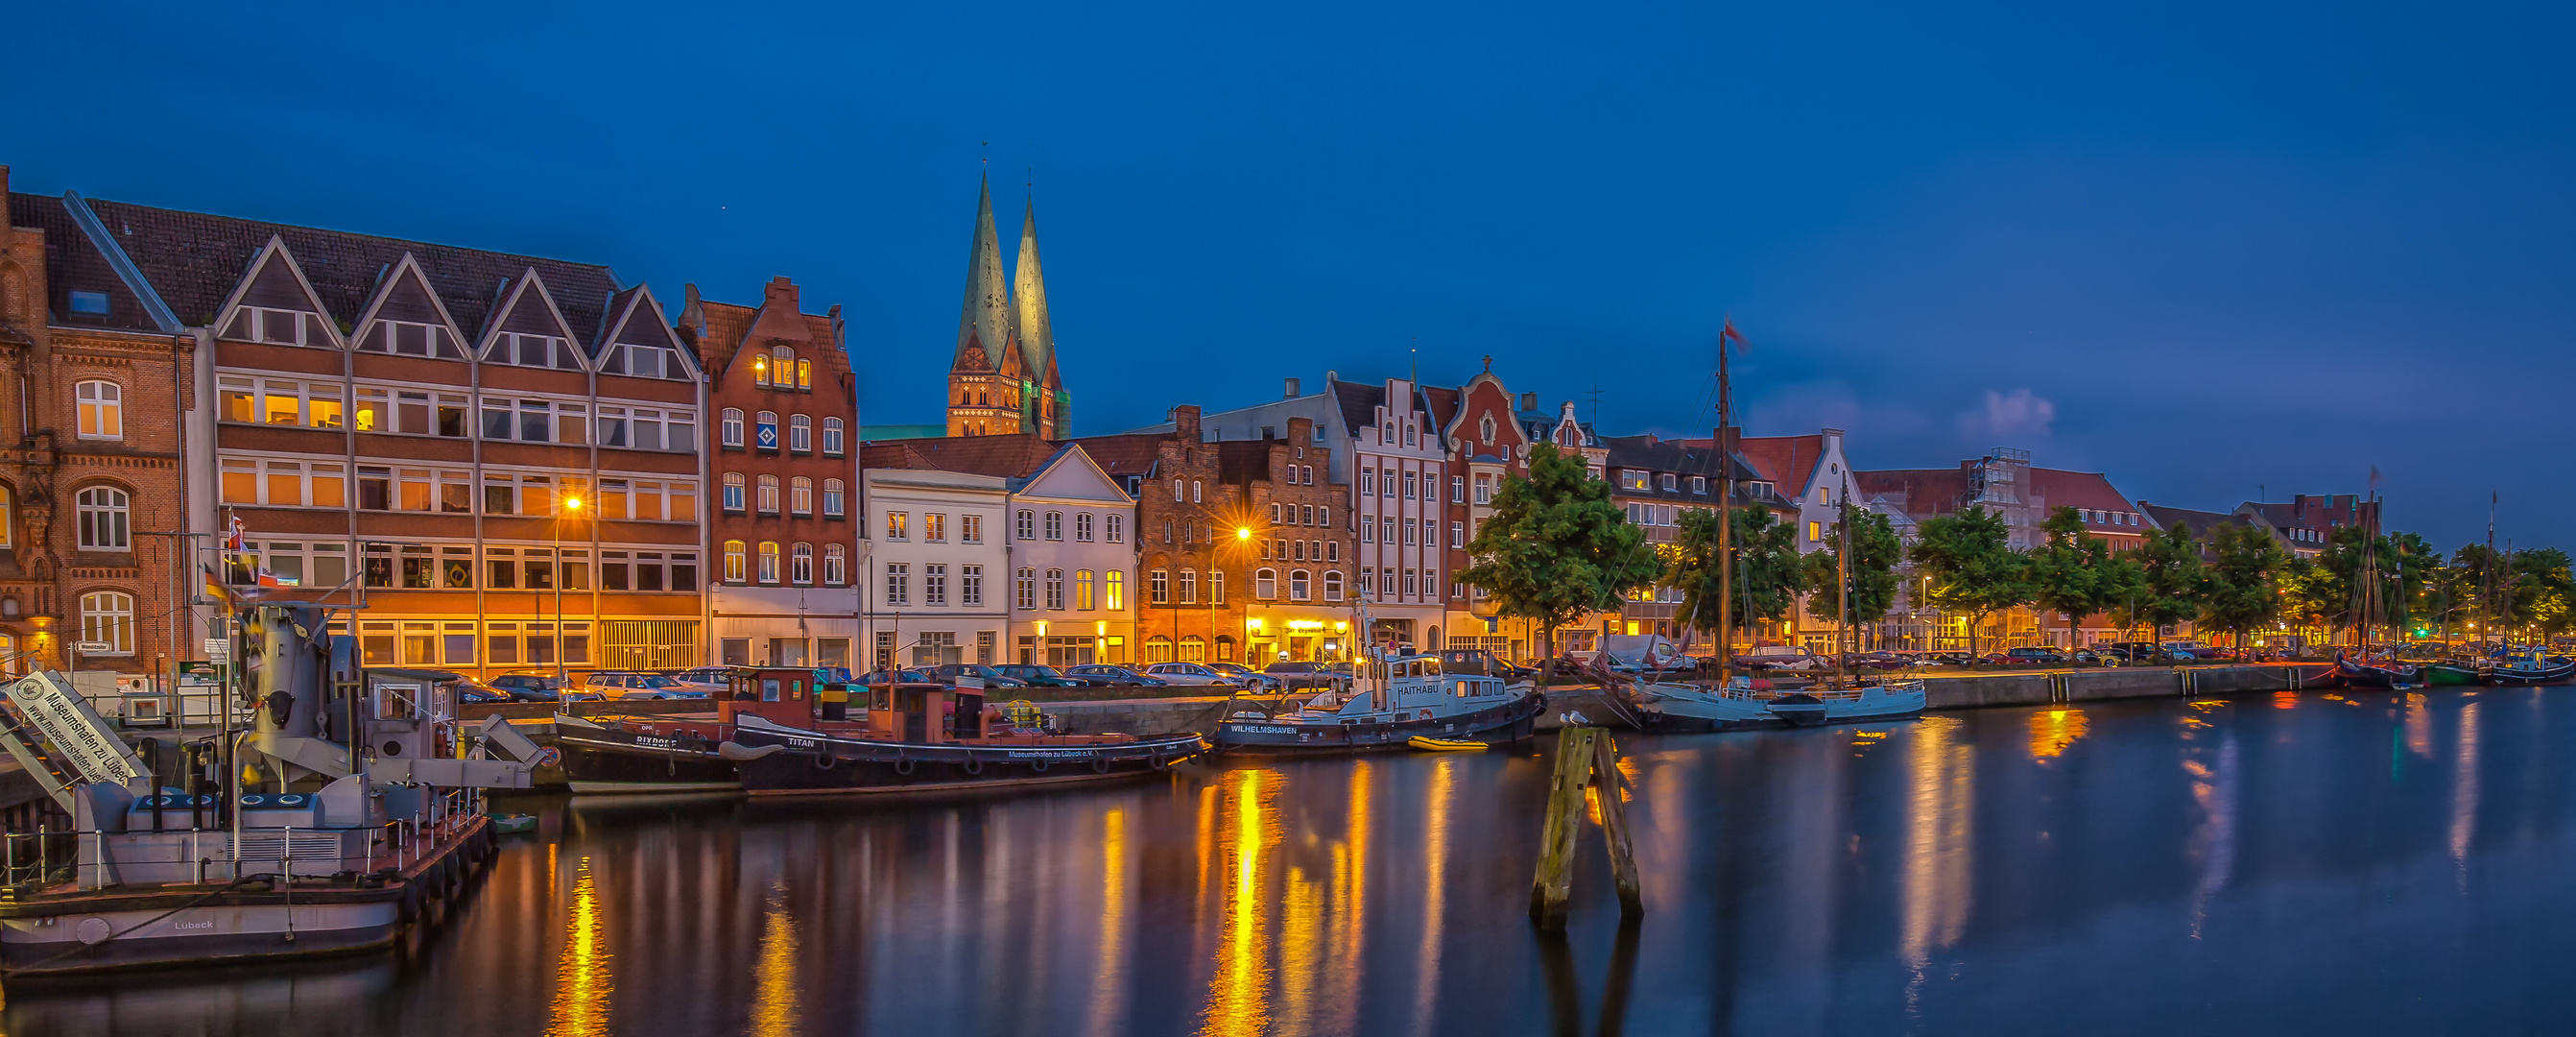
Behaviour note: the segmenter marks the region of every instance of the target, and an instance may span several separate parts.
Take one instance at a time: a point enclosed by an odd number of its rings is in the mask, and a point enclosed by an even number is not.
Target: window
[[[1035,539],[1034,512],[1030,510],[1021,510],[1016,513],[1016,540],[1026,541]]]
[[[1149,572],[1149,604],[1169,604],[1169,573],[1162,569],[1156,569]]]
[[[791,452],[803,454],[811,452],[812,429],[810,417],[803,414],[796,414],[791,416],[789,428],[789,448]]]
[[[976,514],[959,515],[959,542],[967,544],[979,544],[983,542],[981,531],[981,516]]]
[[[801,390],[810,389],[812,374],[812,364],[809,360],[798,359],[796,363],[796,386]]]
[[[886,538],[891,541],[903,541],[909,539],[909,512],[887,512],[886,517]]]
[[[82,641],[109,645],[109,650],[93,654],[130,655],[134,653],[133,628],[134,599],[129,594],[113,591],[100,591],[83,595],[81,599],[80,635]]]
[[[1264,600],[1276,599],[1276,577],[1273,569],[1263,568],[1256,571],[1254,575],[1256,598]]]
[[[1663,492],[1674,492],[1677,488],[1677,476],[1672,473],[1663,473],[1660,477],[1660,487]]]
[[[1323,600],[1330,602],[1337,602],[1344,599],[1344,575],[1337,570],[1326,572],[1323,576]]]
[[[839,457],[844,453],[844,427],[842,419],[835,417],[825,417],[822,423],[822,452],[827,456]]]
[[[1210,569],[1207,575],[1208,590],[1209,594],[1208,600],[1211,605],[1225,605],[1225,575],[1222,569]]]
[[[1193,569],[1183,569],[1178,572],[1178,603],[1183,604],[1197,604],[1197,571]]]
[[[800,516],[811,516],[813,509],[813,483],[809,477],[797,476],[791,479],[789,501],[791,513]]]
[[[1451,476],[1451,503],[1463,503],[1465,499],[1465,480],[1463,476]]]
[[[1408,470],[1404,475],[1404,499],[1411,500],[1417,499],[1417,473]]]
[[[723,545],[723,578],[730,583],[740,584],[746,581],[746,569],[745,542],[738,540],[728,540]]]
[[[741,473],[727,472],[722,477],[722,492],[721,507],[728,512],[740,513],[746,509],[745,496],[746,481]]]
[[[845,484],[840,479],[828,479],[824,481],[822,502],[824,516],[828,518],[842,518],[845,514]]]
[[[1379,483],[1381,496],[1385,498],[1392,498],[1396,496],[1396,488],[1395,469],[1386,469],[1381,472]]]
[[[1077,570],[1074,575],[1074,609],[1084,611],[1093,610],[1095,606],[1094,590],[1095,574],[1090,570]]]
[[[1403,595],[1409,597],[1416,596],[1418,592],[1417,571],[1412,569],[1406,569],[1403,573]]]
[[[840,544],[829,544],[824,549],[824,558],[823,581],[827,586],[841,586],[846,584],[846,548]]]
[[[1107,570],[1102,575],[1102,607],[1110,611],[1124,610],[1124,593],[1123,570]]]
[[[1465,527],[1463,523],[1452,522],[1450,526],[1450,547],[1463,549],[1466,545]]]
[[[130,550],[129,496],[123,489],[101,486],[81,490],[77,496],[78,543],[83,550]]]
[[[884,568],[885,600],[888,605],[904,606],[910,604],[909,581],[909,566],[904,563],[889,563]]]
[[[1277,525],[1283,523],[1283,505],[1274,502],[1270,507],[1272,524]]]
[[[303,345],[306,341],[304,315],[301,311],[248,307],[241,309],[243,315],[234,325],[245,340],[275,344]]]
[[[1075,531],[1075,541],[1080,542],[1092,542],[1094,538],[1094,515],[1087,513],[1076,513],[1074,521]]]
[[[1809,521],[1807,525],[1807,539],[1811,542],[1818,542],[1822,540],[1821,521]]]
[[[979,565],[962,565],[959,571],[959,587],[960,605],[967,607],[981,607],[983,603],[983,567]]]
[[[1123,515],[1113,513],[1106,516],[1104,520],[1105,530],[1105,540],[1109,543],[1124,543],[1123,520]]]
[[[1289,596],[1291,600],[1300,601],[1309,600],[1310,578],[1307,570],[1300,569],[1291,571],[1289,582]]]
[[[811,544],[800,542],[793,545],[790,557],[790,582],[800,585],[809,585],[813,583],[815,554]],[[932,604],[940,603],[934,600]]]
[[[110,313],[110,298],[106,292],[82,291],[75,290],[69,293],[70,309],[74,314],[95,315],[106,315]]]
[[[756,413],[753,432],[753,444],[755,449],[775,452],[779,447],[778,419],[775,412],[763,410]]]
[[[1360,473],[1359,494],[1363,496],[1375,496],[1375,470],[1364,468]]]
[[[77,409],[77,437],[84,439],[122,439],[121,403],[123,391],[117,383],[105,381],[82,381],[76,387]]]
[[[1198,480],[1191,480],[1191,503],[1199,503],[1203,502],[1203,494],[1202,496],[1203,483]]]
[[[1034,568],[1023,567],[1016,571],[1014,584],[1015,606],[1022,610],[1034,610],[1036,606],[1036,577]]]
[[[1059,611],[1065,608],[1065,588],[1064,569],[1048,568],[1045,575],[1045,591],[1046,609],[1053,611]]]
[[[766,584],[774,584],[779,582],[780,570],[780,546],[777,542],[763,541],[757,545],[757,581]]]
[[[1061,541],[1063,537],[1063,513],[1058,511],[1047,511],[1045,515],[1045,539],[1049,541]]]
[[[725,408],[722,413],[721,436],[723,446],[731,448],[741,448],[744,444],[744,412],[737,408]],[[606,423],[607,419],[603,417],[602,422]],[[602,442],[606,443],[605,434]]]
[[[1198,635],[1185,635],[1180,639],[1178,661],[1185,663],[1203,663],[1206,658],[1206,641]]]
[[[1403,518],[1403,545],[1408,546],[1414,546],[1417,542],[1417,520],[1411,517]]]

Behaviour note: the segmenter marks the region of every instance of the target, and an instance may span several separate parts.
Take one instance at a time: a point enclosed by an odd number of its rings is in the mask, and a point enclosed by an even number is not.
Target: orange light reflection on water
[[[2088,734],[2089,722],[2080,709],[2066,708],[2037,711],[2031,714],[2028,722],[2029,734],[2029,750],[2034,760],[2043,761],[2059,756],[2072,744]]]
[[[1268,997],[1271,974],[1266,929],[1268,924],[1264,871],[1271,847],[1279,837],[1273,802],[1278,774],[1270,770],[1246,769],[1229,774],[1226,795],[1232,821],[1215,832],[1217,854],[1222,855],[1228,877],[1223,935],[1200,1032],[1203,1037],[1255,1037],[1266,1032],[1270,1021]]]
[[[749,1032],[757,1037],[789,1037],[797,1031],[801,1016],[797,969],[800,959],[797,926],[785,903],[785,890],[781,885],[767,904],[758,957],[754,1002],[750,1015]]]
[[[573,889],[573,903],[566,925],[566,941],[559,960],[556,988],[548,1037],[590,1037],[608,1034],[609,999],[614,987],[604,943],[604,921],[589,857],[582,857]]]

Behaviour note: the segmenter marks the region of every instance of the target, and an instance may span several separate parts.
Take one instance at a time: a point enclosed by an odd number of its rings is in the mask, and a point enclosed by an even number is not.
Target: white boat
[[[1417,654],[1364,663],[1360,690],[1319,695],[1295,711],[1275,716],[1241,711],[1221,722],[1216,742],[1227,751],[1309,753],[1404,748],[1413,737],[1509,743],[1528,737],[1545,700],[1529,682],[1507,685],[1502,680],[1481,674],[1444,674],[1437,654]]]
[[[1889,681],[1838,688],[1809,688],[1776,694],[1769,703],[1770,712],[1793,726],[1816,726],[1824,724],[1901,718],[1919,715],[1926,706],[1925,682],[1919,679]]]
[[[1750,678],[1736,677],[1726,688],[1639,681],[1631,693],[1646,726],[1667,729],[1734,730],[1759,727],[1800,726],[1906,717],[1920,714],[1926,705],[1925,684],[1920,680],[1899,680],[1859,685],[1838,690],[1814,687],[1775,691],[1756,688]]]

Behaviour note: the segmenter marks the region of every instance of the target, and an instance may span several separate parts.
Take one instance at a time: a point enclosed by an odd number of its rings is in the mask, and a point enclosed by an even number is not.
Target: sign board
[[[75,643],[74,649],[83,654],[102,654],[112,652],[116,649],[112,643],[89,641]]]
[[[973,674],[960,674],[956,681],[956,687],[962,690],[983,690],[986,684],[983,677]]]
[[[204,653],[210,662],[226,662],[230,660],[232,644],[230,638],[206,638],[203,643]]]
[[[52,747],[52,755],[86,782],[124,785],[137,778],[137,771],[129,764],[127,748],[104,729],[104,723],[88,706],[47,675],[33,674],[10,684],[6,692],[11,701]]]
[[[755,444],[758,449],[777,451],[779,444],[778,425],[773,421],[756,422],[755,431]]]

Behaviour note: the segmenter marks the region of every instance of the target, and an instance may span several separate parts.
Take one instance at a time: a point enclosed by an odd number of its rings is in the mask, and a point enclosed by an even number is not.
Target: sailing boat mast
[[[2490,519],[2487,531],[2485,555],[2482,559],[2480,597],[2481,623],[2486,633],[2492,633],[2494,626],[2494,594],[2493,571],[2495,559],[2495,517],[2500,495],[2497,491],[2491,491]]]
[[[1732,453],[1726,434],[1730,424],[1730,385],[1726,334],[1722,331],[1717,340],[1718,423],[1715,446],[1722,473],[1722,489],[1718,514],[1717,551],[1720,574],[1718,618],[1718,688],[1732,687],[1732,576],[1734,566],[1730,534],[1735,507]]]
[[[1835,684],[1838,689],[1848,684],[1845,674],[1847,657],[1849,650],[1849,608],[1850,602],[1848,564],[1851,545],[1850,534],[1849,479],[1846,473],[1838,500],[1838,529],[1840,533],[1837,550],[1838,606],[1836,625],[1836,673]]]

